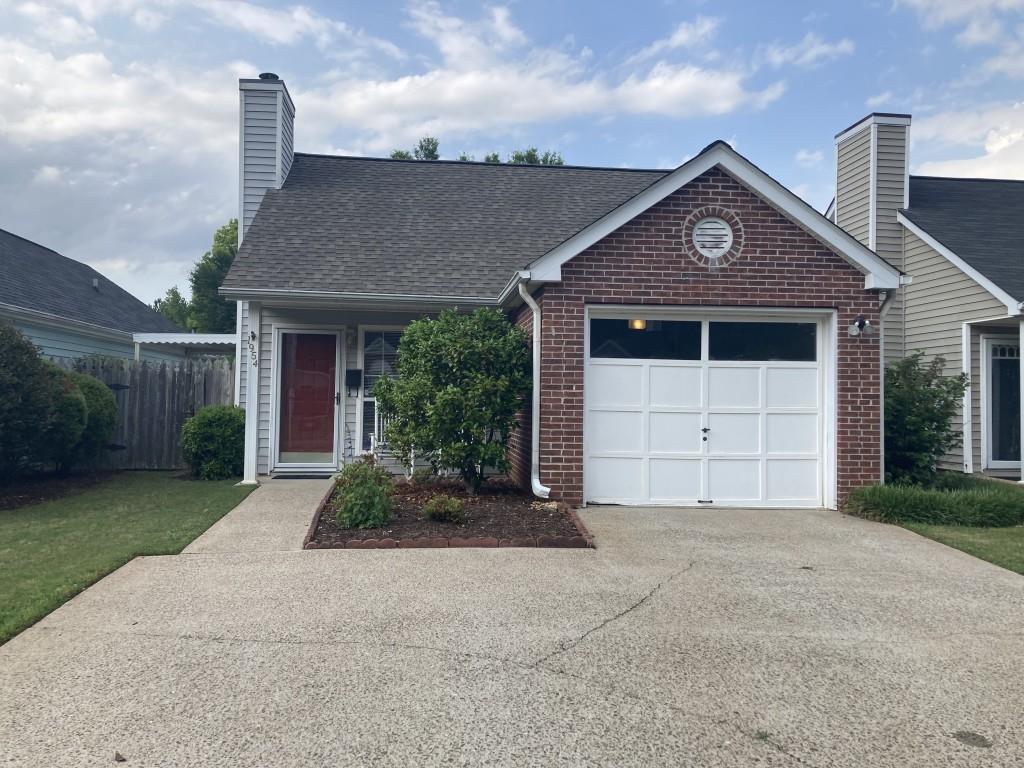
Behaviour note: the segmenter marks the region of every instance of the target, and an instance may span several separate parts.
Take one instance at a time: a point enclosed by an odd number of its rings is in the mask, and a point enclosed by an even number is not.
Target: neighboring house
[[[9,232],[0,229],[0,321],[10,322],[23,333],[49,358],[74,358],[92,355],[132,358],[137,354],[133,334],[137,332],[153,333],[182,332],[176,325],[87,265],[64,256],[48,248]],[[183,353],[174,348],[163,352],[145,352],[146,359],[170,359],[184,357]]]
[[[674,170],[523,166],[447,161],[419,162],[298,154],[292,148],[294,107],[283,81],[267,75],[241,82],[240,251],[220,291],[239,302],[240,402],[246,407],[246,482],[270,473],[330,472],[375,446],[381,433],[371,389],[377,379],[394,371],[396,344],[406,323],[447,308],[499,307],[531,334],[534,353],[534,397],[511,441],[513,475],[538,495],[572,502],[833,508],[851,488],[881,479],[881,338],[879,309],[900,284],[902,273],[719,140]]]
[[[909,175],[910,115],[872,114],[836,136],[837,198],[827,212],[847,231],[892,264],[912,275],[912,282],[897,291],[885,321],[884,356],[888,363],[920,350],[929,360],[941,355],[950,374],[968,373],[971,385],[964,398],[958,444],[944,462],[946,468],[1021,479],[1022,386],[1019,361],[1024,332],[1024,181],[946,178]]]

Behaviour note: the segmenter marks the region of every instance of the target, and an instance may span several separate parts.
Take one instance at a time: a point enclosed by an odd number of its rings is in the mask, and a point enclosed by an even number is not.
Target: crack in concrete
[[[658,591],[682,574],[688,572],[696,565],[696,561],[690,561],[687,566],[673,573],[666,579],[658,583],[645,595],[628,607],[587,630],[578,637],[567,642],[560,643],[560,647],[534,662],[531,666],[535,668],[539,668],[551,659],[571,650],[576,647],[591,635],[601,630],[638,609],[650,601]]]

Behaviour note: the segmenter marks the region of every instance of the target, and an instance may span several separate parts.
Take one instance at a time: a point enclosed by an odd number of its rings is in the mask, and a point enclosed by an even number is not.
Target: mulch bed
[[[59,476],[49,473],[19,479],[8,485],[0,487],[0,510],[7,510],[44,502],[82,492],[111,478],[114,473],[110,471],[100,471],[98,472],[78,473],[65,476]]]
[[[397,482],[393,499],[394,509],[391,521],[385,527],[372,529],[342,528],[337,521],[333,498],[329,496],[318,511],[304,546],[309,549],[346,548],[496,547],[500,546],[593,547],[592,540],[573,511],[563,504],[536,499],[505,479],[488,480],[476,496],[468,494],[460,482],[441,479],[425,485]],[[423,514],[423,507],[432,497],[443,493],[463,500],[466,519],[462,524],[432,521]]]

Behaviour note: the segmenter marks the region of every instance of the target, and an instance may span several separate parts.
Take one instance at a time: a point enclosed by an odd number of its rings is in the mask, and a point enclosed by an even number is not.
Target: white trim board
[[[1018,301],[932,236],[905,216],[900,210],[897,214],[897,221],[926,244],[949,261],[961,271],[990,293],[995,298],[1006,306],[1009,315],[1015,316],[1021,313],[1022,305]]]
[[[991,469],[996,470],[1021,469],[1021,461],[994,460],[990,458],[991,444],[992,405],[990,388],[991,382],[991,349],[993,345],[1000,344],[1018,347],[1018,360],[1021,361],[1021,355],[1024,350],[1020,346],[1020,339],[1019,335],[997,334],[979,334],[981,421],[981,458],[982,470]]]
[[[717,142],[603,217],[589,225],[535,261],[530,266],[530,279],[539,282],[556,282],[561,280],[561,267],[569,260],[713,167],[719,167],[825,244],[865,274],[865,290],[897,288],[900,283],[900,272],[723,142]]]

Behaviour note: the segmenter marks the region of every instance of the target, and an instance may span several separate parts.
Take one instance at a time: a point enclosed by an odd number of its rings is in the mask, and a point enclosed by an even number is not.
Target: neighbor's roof
[[[0,229],[0,305],[8,305],[32,312],[39,312],[110,329],[124,331],[181,332],[176,325],[87,265],[61,255],[57,252],[4,230]],[[98,289],[93,287],[93,279],[98,280]]]
[[[223,286],[228,289],[266,289],[495,299],[515,273],[668,174],[668,170],[636,170],[564,166],[552,167],[449,161],[406,161],[297,153],[283,189],[267,191]]]
[[[1024,301],[1024,181],[910,176],[910,207],[904,210],[903,215],[993,283],[1019,301]]]

